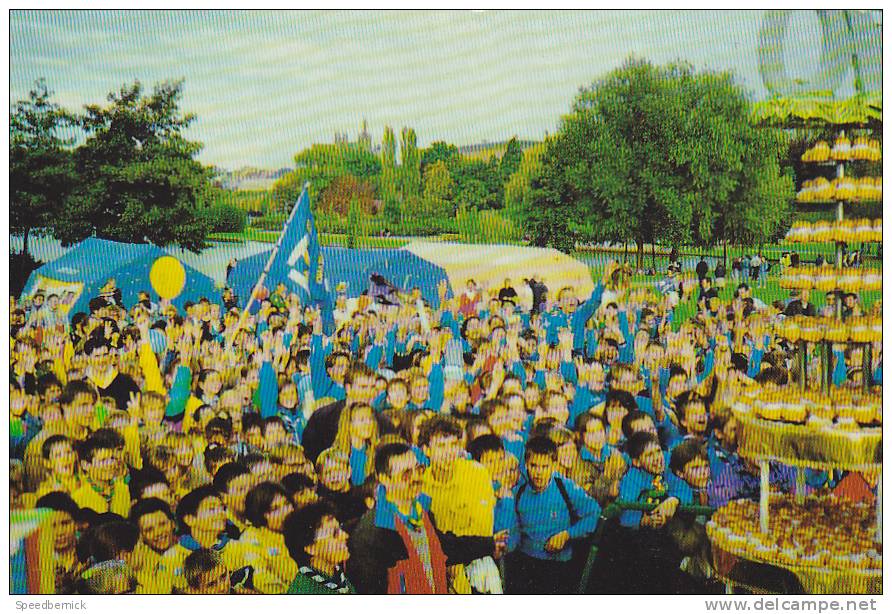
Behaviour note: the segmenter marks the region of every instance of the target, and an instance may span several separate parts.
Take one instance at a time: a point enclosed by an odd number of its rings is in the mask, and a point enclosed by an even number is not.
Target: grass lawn
[[[241,242],[250,241],[274,243],[278,240],[279,232],[269,231],[252,228],[247,228],[243,233],[213,233],[208,240],[224,242]],[[409,243],[407,239],[391,237],[364,237],[359,240],[358,248],[400,248]],[[347,235],[320,233],[319,238],[321,244],[325,246],[347,246]]]
[[[769,274],[764,287],[760,287],[750,284],[753,289],[753,295],[768,305],[777,300],[784,300],[790,298],[790,290],[779,287],[779,276]],[[675,330],[685,321],[693,317],[697,311],[696,301],[697,291],[690,298],[679,303],[673,325]],[[632,287],[647,287],[654,288],[656,283],[662,279],[663,275],[635,275],[632,280]],[[871,307],[875,301],[882,299],[882,291],[862,291],[860,295],[862,307],[865,311]],[[728,277],[726,287],[719,291],[720,299],[726,303],[732,299],[737,283]],[[824,304],[824,292],[812,291],[810,295],[810,300],[819,310]],[[589,267],[594,281],[600,280],[603,275],[603,267]]]

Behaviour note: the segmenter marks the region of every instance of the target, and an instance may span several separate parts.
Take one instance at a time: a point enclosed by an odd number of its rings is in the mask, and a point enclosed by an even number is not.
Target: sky
[[[44,76],[58,103],[73,110],[104,101],[107,94],[138,78],[148,88],[163,80],[184,79],[183,110],[198,115],[186,135],[205,144],[198,159],[230,170],[247,165],[271,169],[293,165],[294,154],[314,143],[332,142],[337,131],[355,138],[364,117],[374,142],[379,142],[385,125],[414,127],[421,147],[439,139],[458,145],[504,141],[512,137],[537,140],[556,130],[578,91],[635,55],[659,64],[682,58],[698,69],[729,70],[754,100],[767,97],[758,68],[758,41],[764,10],[746,11],[415,11],[294,11],[10,11],[10,103],[25,97],[36,79]],[[794,13],[782,56],[793,75],[810,75],[820,56],[820,25],[812,10]],[[836,95],[851,95],[852,87],[844,84]]]

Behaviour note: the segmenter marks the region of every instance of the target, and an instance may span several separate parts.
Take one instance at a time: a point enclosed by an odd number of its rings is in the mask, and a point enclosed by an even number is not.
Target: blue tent
[[[439,306],[437,287],[440,281],[449,279],[444,269],[408,251],[401,249],[350,249],[339,247],[322,247],[326,276],[333,294],[337,285],[342,282],[347,284],[346,295],[358,296],[369,288],[369,276],[374,273],[380,274],[397,287],[407,291],[414,287],[419,287],[422,296],[435,308]],[[228,285],[238,294],[241,306],[245,304],[270,255],[269,250],[237,262],[228,280]],[[272,290],[276,284],[275,280],[267,280],[266,287]],[[447,289],[447,296],[451,296],[451,289]]]
[[[124,304],[128,307],[136,302],[140,291],[148,291],[154,301],[160,299],[152,288],[149,279],[149,272],[156,259],[167,254],[163,249],[151,244],[128,244],[89,237],[58,258],[40,267],[31,273],[22,295],[29,295],[39,289],[61,292],[68,290],[73,291],[78,298],[68,312],[88,311],[88,300],[98,295],[102,286],[111,278],[116,279],[116,286],[121,289]],[[203,296],[215,302],[220,302],[220,293],[212,278],[183,263],[186,274],[186,281],[182,293],[171,302],[180,309],[186,301],[195,302]]]

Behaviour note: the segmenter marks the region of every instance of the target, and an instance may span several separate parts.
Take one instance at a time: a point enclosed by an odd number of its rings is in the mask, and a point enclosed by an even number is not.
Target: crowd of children
[[[722,304],[704,276],[695,318],[673,323],[678,297],[630,287],[612,262],[590,296],[578,297],[570,287],[551,293],[542,286],[531,309],[519,306],[509,280],[502,288],[483,289],[470,282],[467,291],[451,299],[441,283],[438,305],[427,305],[415,292],[337,301],[337,329],[326,333],[320,313],[280,285],[243,324],[233,296],[222,305],[205,299],[180,309],[142,293],[137,303],[124,306],[112,283],[89,302],[89,313],[63,313],[57,296],[11,299],[11,504],[14,509],[53,509],[57,593],[293,594],[368,593],[567,593],[576,590],[592,543],[600,547],[585,590],[592,592],[708,592],[716,586],[704,525],[709,509],[739,497],[759,497],[753,466],[736,455],[736,423],[729,406],[739,388],[760,382],[789,383],[818,373],[800,373],[792,348],[771,333],[780,311],[754,300],[746,283],[740,283],[730,304]],[[859,378],[860,354],[837,352],[840,378]],[[791,468],[777,465],[770,475],[776,489],[792,489]],[[809,473],[810,488],[833,488],[840,475]],[[622,509],[625,503],[654,503],[650,510]],[[882,355],[878,346],[872,354],[879,378]]]

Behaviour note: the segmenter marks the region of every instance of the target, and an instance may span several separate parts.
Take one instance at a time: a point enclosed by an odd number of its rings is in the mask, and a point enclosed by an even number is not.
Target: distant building
[[[231,190],[267,190],[271,188],[275,181],[293,169],[285,167],[273,170],[245,166],[233,171],[222,170],[213,178],[213,183],[222,189]]]
[[[346,132],[335,132],[334,137],[334,144],[350,145],[355,143],[362,148],[372,153],[376,154],[380,153],[381,144],[373,144],[371,134],[368,129],[368,125],[367,120],[363,117],[361,129],[355,142],[350,140],[350,135]]]
[[[488,160],[493,156],[500,159],[505,152],[510,139],[509,140],[492,143],[484,140],[482,143],[460,146],[458,148],[461,155],[466,158],[484,160]],[[525,150],[535,145],[539,144],[539,141],[518,139],[518,143],[524,151]]]

